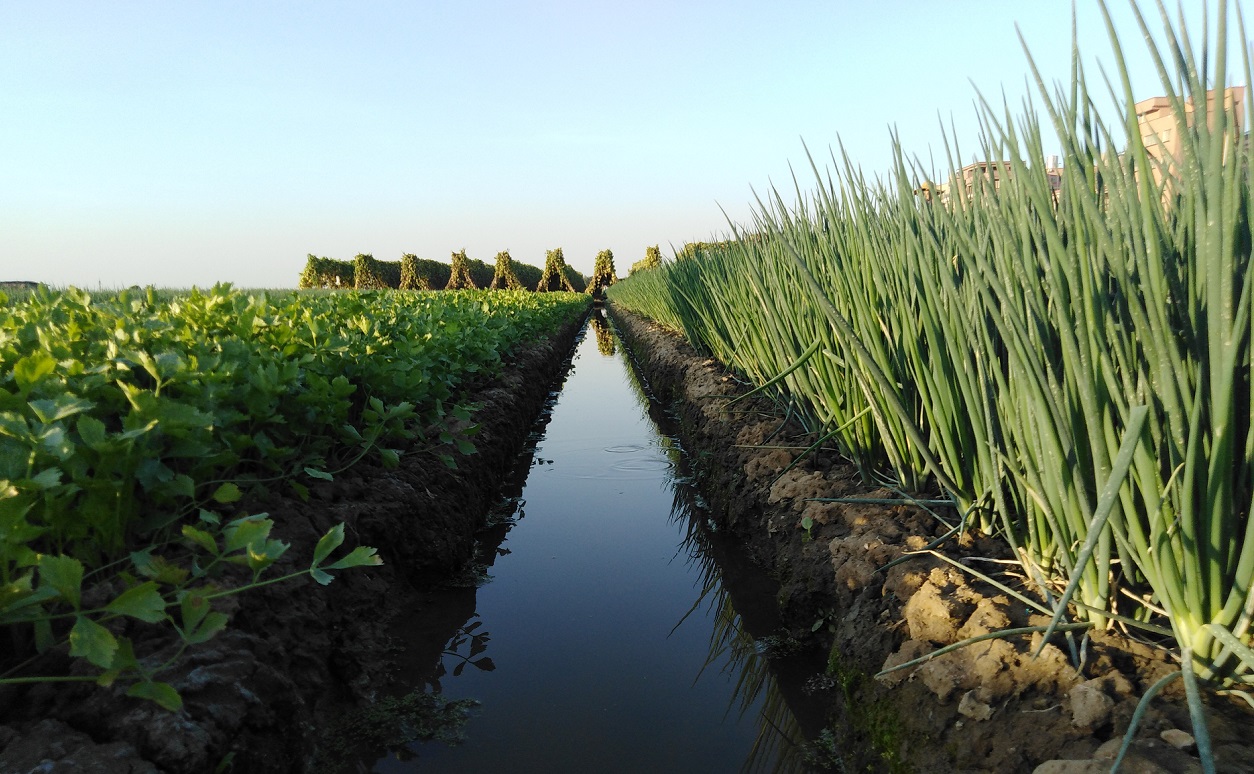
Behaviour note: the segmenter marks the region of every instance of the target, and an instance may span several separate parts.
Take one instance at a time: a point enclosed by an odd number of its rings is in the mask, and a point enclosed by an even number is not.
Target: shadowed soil
[[[1040,635],[986,640],[878,678],[875,674],[967,638],[1007,628],[1047,624],[1048,620],[1006,592],[959,568],[972,567],[1029,596],[1005,543],[969,531],[942,546],[949,561],[921,552],[884,571],[883,565],[924,548],[948,530],[958,517],[909,505],[814,502],[810,498],[900,498],[890,490],[865,486],[852,466],[830,449],[795,460],[815,440],[762,401],[745,400],[728,409],[729,400],[749,390],[720,364],[695,352],[682,338],[610,306],[614,321],[654,394],[680,416],[682,439],[719,529],[736,533],[781,583],[780,613],[795,638],[816,638],[831,651],[827,679],[834,742],[847,771],[988,772],[1107,772],[1139,699],[1151,684],[1177,667],[1160,651],[1110,630],[1093,634],[1088,642],[1058,635],[1041,648]],[[1123,772],[1201,772],[1178,679],[1150,706]],[[1208,702],[1209,727],[1219,772],[1254,772],[1253,713],[1235,700],[1212,695]],[[1077,669],[1071,655],[1073,645],[1083,664]]]

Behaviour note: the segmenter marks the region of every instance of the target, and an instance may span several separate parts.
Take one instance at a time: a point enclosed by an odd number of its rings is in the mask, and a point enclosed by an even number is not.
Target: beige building
[[[1009,178],[1012,174],[1011,162],[1005,161],[980,161],[968,165],[962,168],[950,184],[951,188],[960,185],[968,198],[972,198],[978,185],[986,185],[990,183],[994,191],[999,190],[1003,178]]]
[[[1137,102],[1135,106],[1141,137],[1152,159],[1160,162],[1169,159],[1177,163],[1181,160],[1181,146],[1177,121],[1169,98],[1160,96]],[[1222,108],[1235,123],[1235,132],[1243,132],[1245,87],[1229,87],[1222,92]],[[1207,92],[1206,114],[1208,125],[1213,126],[1216,92],[1212,90]],[[1196,111],[1191,98],[1184,101],[1187,127],[1194,125]]]
[[[979,161],[965,166],[952,176],[948,182],[939,184],[926,181],[914,192],[929,201],[938,200],[947,204],[954,192],[961,190],[968,200],[974,197],[977,186],[984,184],[991,184],[993,191],[1000,190],[1002,181],[1012,176],[1013,172],[1011,161]],[[1061,185],[1061,173],[1058,167],[1057,156],[1050,156],[1045,159],[1045,171],[1052,191],[1056,197]]]
[[[1152,159],[1160,163],[1155,172],[1155,179],[1161,182],[1161,171],[1164,166],[1180,162],[1182,151],[1179,134],[1179,129],[1169,97],[1160,96],[1147,99],[1135,104],[1141,137]],[[968,199],[972,198],[981,178],[990,181],[994,190],[1000,190],[1001,181],[1012,174],[1011,163],[1003,161],[980,161],[965,166],[944,183],[923,182],[915,193],[927,200],[947,203],[955,192],[961,190]],[[1244,131],[1244,101],[1245,87],[1230,87],[1222,91],[1222,107],[1234,123],[1235,131],[1239,134]],[[1061,189],[1061,172],[1056,155],[1044,159],[1045,172],[1056,201]],[[1212,90],[1207,93],[1206,113],[1208,122],[1212,126],[1216,100],[1216,91]],[[1195,109],[1192,98],[1184,101],[1187,126],[1192,126],[1195,119]]]

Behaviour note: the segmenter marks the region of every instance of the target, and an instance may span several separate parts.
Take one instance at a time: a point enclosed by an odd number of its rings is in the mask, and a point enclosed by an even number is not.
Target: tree
[[[613,254],[611,250],[607,249],[599,252],[596,258],[592,280],[588,287],[588,292],[595,298],[603,298],[605,290],[617,281],[613,261]]]
[[[497,253],[495,261],[495,272],[489,288],[494,290],[498,289],[519,290],[523,287],[512,266],[512,260],[508,250]]]
[[[472,278],[465,249],[452,253],[450,278],[446,286],[445,290],[468,289],[478,289]]]
[[[564,290],[571,292],[577,292],[567,276],[567,267],[561,247],[546,252],[546,266],[536,289],[537,292],[546,292]]]
[[[657,268],[661,266],[661,253],[658,245],[654,245],[646,248],[646,253],[643,259],[635,263],[630,267],[629,274],[638,271]]]
[[[375,260],[371,254],[358,254],[354,259],[354,288],[359,289],[394,289],[399,288],[401,279],[401,267],[400,262],[391,262]]]

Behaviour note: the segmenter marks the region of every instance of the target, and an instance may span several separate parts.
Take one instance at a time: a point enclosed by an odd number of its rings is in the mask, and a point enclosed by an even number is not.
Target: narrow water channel
[[[432,742],[380,754],[368,768],[376,772],[683,772],[804,771],[798,746],[821,728],[821,712],[802,684],[823,666],[812,653],[796,652],[777,628],[774,584],[708,528],[700,499],[690,484],[683,455],[659,408],[650,402],[612,328],[598,316],[578,344],[571,370],[522,463],[522,489],[499,514],[503,525],[483,538],[487,572],[479,583],[424,596],[398,633],[409,641],[412,673],[397,677],[453,697],[480,701],[464,729],[465,741],[455,747]]]

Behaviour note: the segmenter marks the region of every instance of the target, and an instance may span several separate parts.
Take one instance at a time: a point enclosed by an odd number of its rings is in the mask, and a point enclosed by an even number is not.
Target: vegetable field
[[[999,182],[983,177],[945,202],[920,192],[927,171],[899,149],[889,178],[870,183],[853,164],[836,160],[792,206],[773,190],[759,205],[752,228],[657,269],[638,272],[608,290],[611,302],[655,319],[746,376],[855,463],[865,478],[915,493],[941,490],[971,525],[1009,540],[1035,596],[1021,598],[1060,625],[1118,627],[1172,653],[1198,719],[1197,676],[1248,700],[1254,683],[1254,478],[1251,372],[1251,149],[1242,127],[1254,112],[1249,90],[1238,104],[1208,97],[1208,86],[1228,84],[1225,20],[1221,14],[1217,48],[1206,53],[1168,25],[1168,52],[1154,52],[1183,150],[1172,157],[1139,132],[1129,77],[1122,65],[1112,75],[1125,112],[1110,124],[1098,113],[1078,64],[1070,86],[1038,86],[1043,112],[983,106],[984,143],[978,158],[1009,162]],[[1043,126],[1056,130],[1064,150],[1060,189],[1044,173]],[[965,156],[952,146],[949,161],[955,171]],[[1245,59],[1238,80],[1254,81]]]
[[[180,698],[107,622],[121,616],[171,626],[186,645],[208,640],[228,622],[211,601],[226,594],[219,573],[231,565],[248,568],[242,589],[279,580],[261,575],[285,550],[283,527],[263,515],[237,512],[250,492],[267,489],[304,497],[311,480],[328,479],[364,457],[395,467],[403,454],[428,455],[433,462],[455,465],[456,455],[473,452],[473,407],[458,402],[464,388],[494,375],[516,345],[550,333],[587,309],[587,295],[501,291],[425,292],[251,293],[221,286],[171,295],[133,289],[101,298],[79,290],[37,292],[0,307],[0,633],[9,645],[0,683],[53,679],[133,681],[132,693],[175,708]],[[360,547],[336,558],[344,531],[336,527],[319,542],[307,574],[326,584],[335,570],[379,562],[372,549]],[[61,647],[91,666],[71,677],[26,674],[21,658]]]

